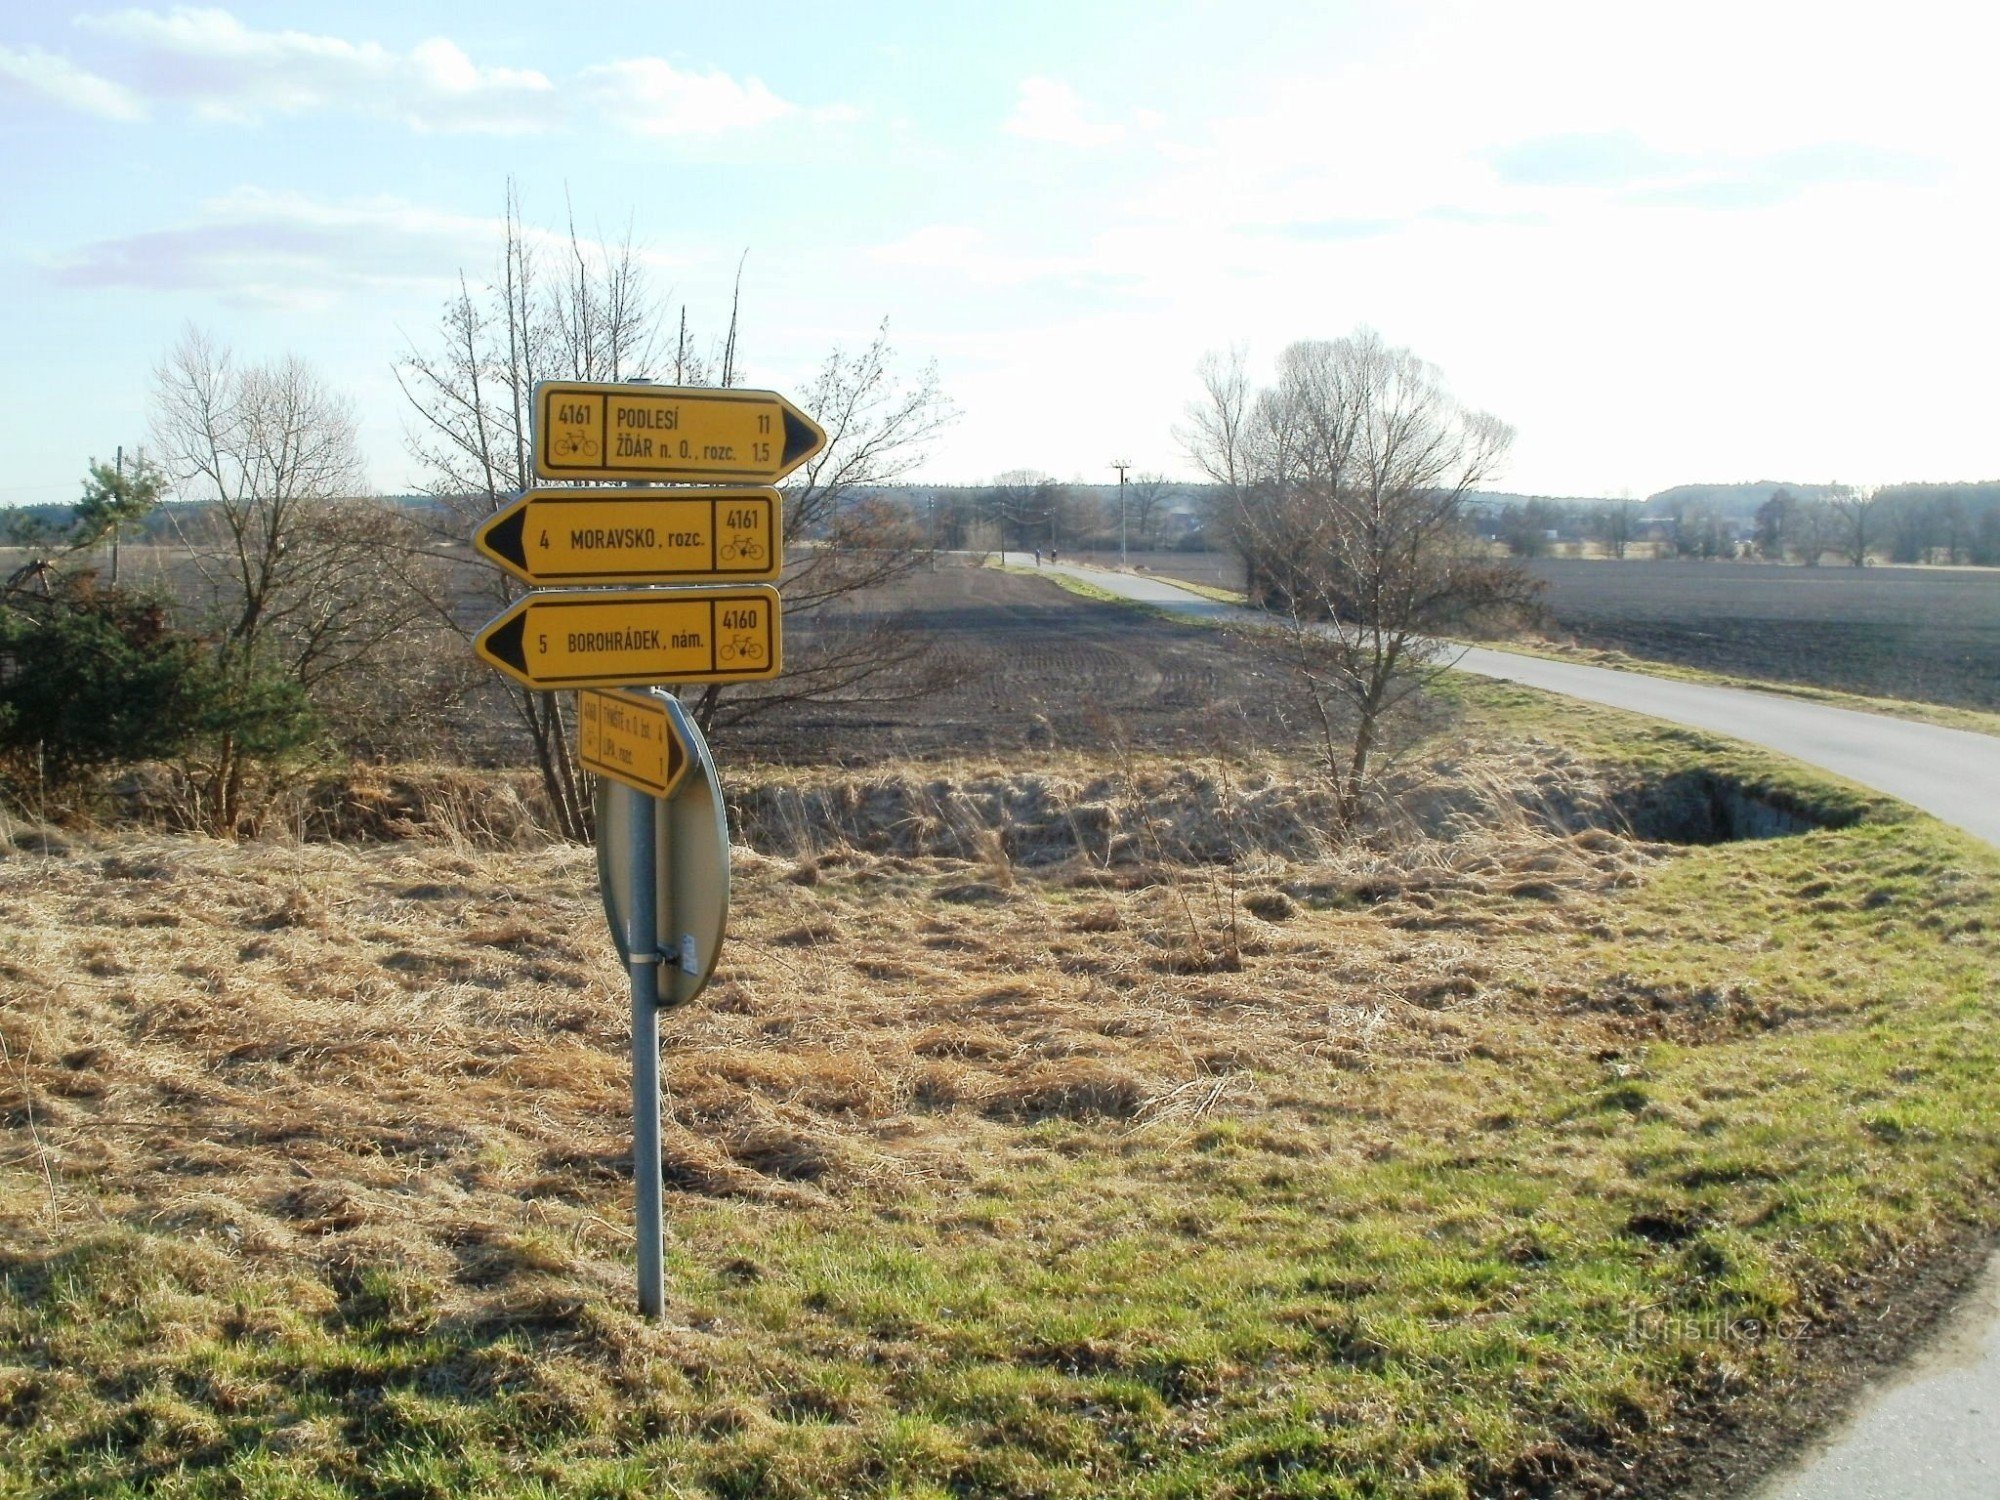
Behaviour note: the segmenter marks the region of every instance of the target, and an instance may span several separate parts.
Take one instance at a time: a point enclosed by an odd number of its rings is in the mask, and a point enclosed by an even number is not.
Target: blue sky
[[[655,288],[704,332],[720,330],[735,262],[746,251],[743,346],[750,383],[797,392],[831,346],[864,342],[884,316],[907,368],[932,360],[961,412],[922,477],[968,483],[1023,466],[1102,483],[1114,458],[1178,476],[1189,469],[1173,435],[1204,351],[1241,343],[1258,370],[1288,341],[1372,326],[1439,365],[1458,393],[1520,429],[1504,487],[1548,493],[1639,494],[1683,480],[1972,478],[1998,475],[2000,139],[1989,110],[2000,23],[1974,4],[1381,4],[1235,3],[559,5],[6,6],[0,13],[0,282],[7,290],[0,504],[74,497],[87,459],[145,442],[152,367],[189,322],[250,358],[297,353],[356,401],[373,483],[391,491],[414,484],[393,361],[429,335],[461,269],[477,281],[494,265],[506,180],[516,180],[530,224],[635,237]]]

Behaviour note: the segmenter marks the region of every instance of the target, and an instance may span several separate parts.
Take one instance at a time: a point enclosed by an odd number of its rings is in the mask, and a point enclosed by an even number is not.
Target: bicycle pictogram
[[[760,542],[753,540],[727,542],[721,549],[720,556],[723,562],[735,561],[758,562],[762,560],[765,550]]]
[[[563,432],[555,436],[553,443],[555,453],[562,458],[591,458],[597,455],[600,446],[596,440],[581,432]]]
[[[721,645],[720,655],[723,662],[741,662],[754,665],[764,660],[764,642],[756,636],[745,634],[738,634]]]

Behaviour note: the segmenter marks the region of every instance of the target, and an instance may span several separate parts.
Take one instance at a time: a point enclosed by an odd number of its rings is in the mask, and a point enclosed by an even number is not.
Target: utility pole
[[[1121,567],[1127,566],[1126,499],[1126,472],[1131,466],[1129,459],[1113,460],[1109,465],[1118,471],[1119,480],[1120,540],[1120,555]]]
[[[121,525],[115,522],[111,532],[111,560],[110,583],[115,589],[119,581],[119,532]],[[119,504],[124,500],[122,479],[124,469],[122,443],[116,450],[115,467],[119,482]]]

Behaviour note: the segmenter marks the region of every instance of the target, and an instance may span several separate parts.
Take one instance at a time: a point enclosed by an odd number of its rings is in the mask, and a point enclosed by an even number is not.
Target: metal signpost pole
[[[660,1050],[659,1041],[660,971],[654,855],[658,801],[647,793],[607,780],[605,811],[625,825],[630,900],[623,914],[631,989],[633,1129],[638,1301],[641,1315],[655,1320],[664,1314],[664,1300]]]
[[[626,845],[631,863],[626,948],[631,987],[633,1120],[637,1298],[641,1317],[656,1321],[664,1316],[664,1223],[659,1024],[661,964],[657,906],[657,840],[660,830],[662,804],[648,793],[613,783],[630,836]],[[628,481],[627,489],[646,489],[644,480]]]

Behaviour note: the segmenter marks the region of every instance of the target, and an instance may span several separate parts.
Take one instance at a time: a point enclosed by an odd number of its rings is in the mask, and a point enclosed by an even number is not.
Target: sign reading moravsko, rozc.
[[[541,479],[645,479],[774,482],[804,463],[826,444],[824,430],[782,396],[769,391],[608,383],[544,382],[536,387],[534,413],[534,470]]]
[[[541,690],[681,683],[715,683],[770,680],[780,672],[780,598],[772,587],[530,592],[487,625],[473,641],[477,655],[529,688]]]
[[[762,487],[676,491],[572,489],[530,491],[483,522],[473,537],[478,552],[530,585],[693,582],[698,581],[764,582],[777,579],[782,561],[781,501],[777,490]]]
[[[689,759],[662,700],[652,695],[585,689],[577,696],[579,761],[589,769],[659,798],[672,795],[688,769]]]

